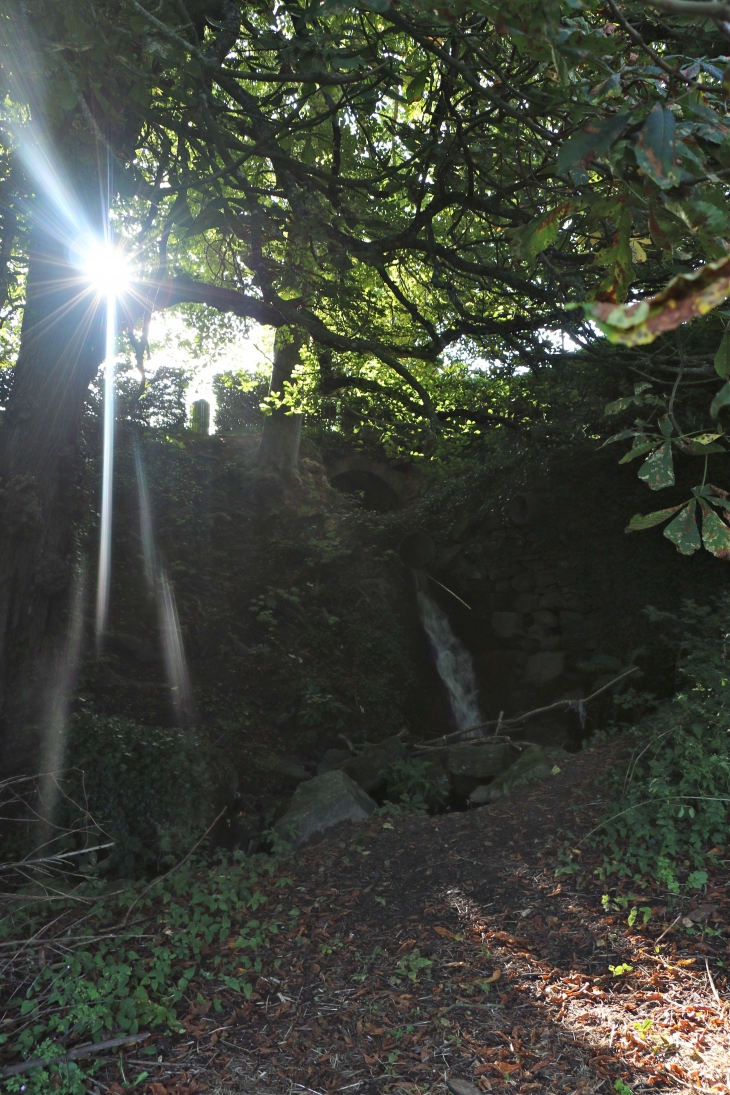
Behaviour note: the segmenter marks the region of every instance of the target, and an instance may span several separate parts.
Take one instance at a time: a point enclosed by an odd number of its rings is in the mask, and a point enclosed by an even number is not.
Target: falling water
[[[102,492],[101,519],[96,610],[96,647],[99,654],[108,618],[111,571],[112,523],[115,404],[115,353],[116,331],[116,295],[108,291],[107,301],[104,391]]]
[[[436,659],[436,668],[447,690],[456,725],[459,730],[466,730],[483,722],[478,707],[478,692],[470,655],[454,634],[446,616],[427,591],[425,577],[418,575],[417,601],[420,619],[433,647]]]
[[[166,675],[174,709],[179,720],[184,724],[190,720],[192,709],[190,685],[180,625],[173,590],[159,556],[155,543],[150,501],[140,447],[135,438],[134,453],[140,512],[140,531],[142,543],[145,576],[148,588],[156,600]]]

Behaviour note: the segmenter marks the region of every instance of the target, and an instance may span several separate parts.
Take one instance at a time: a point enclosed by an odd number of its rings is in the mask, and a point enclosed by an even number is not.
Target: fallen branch
[[[64,1055],[54,1058],[36,1058],[3,1068],[0,1072],[0,1076],[6,1077],[20,1074],[34,1068],[66,1063],[79,1058],[96,1056],[99,1051],[115,1048],[129,1044],[135,1044],[143,1041],[150,1037],[149,1031],[134,1035],[129,1035],[97,1043],[87,1043],[71,1050]]]
[[[421,743],[417,746],[415,752],[432,751],[442,747],[450,742],[454,742],[466,735],[470,735],[479,730],[485,730],[492,726],[502,728],[517,727],[535,716],[561,709],[569,709],[584,706],[629,676],[638,671],[638,667],[634,666],[603,686],[586,698],[578,700],[560,700],[550,705],[533,710],[509,719],[500,718],[481,723],[471,727]],[[487,734],[482,734],[462,743],[466,745],[481,742]],[[498,740],[495,734],[489,737],[494,741]]]

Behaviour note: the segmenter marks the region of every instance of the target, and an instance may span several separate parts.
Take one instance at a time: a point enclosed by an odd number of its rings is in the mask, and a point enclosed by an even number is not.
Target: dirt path
[[[667,896],[657,884],[627,902],[633,888],[595,877],[600,855],[583,849],[580,872],[556,880],[556,847],[566,832],[584,834],[601,808],[593,782],[612,757],[609,748],[572,757],[561,773],[526,797],[469,813],[419,819],[378,817],[304,849],[287,867],[290,883],[274,878],[266,888],[270,908],[301,910],[295,929],[265,956],[253,997],[241,1008],[230,993],[222,1014],[214,1014],[203,997],[186,1018],[187,1038],[161,1047],[166,1060],[146,1082],[153,1095],[199,1091],[265,1093],[352,1091],[358,1093],[445,1091],[444,1081],[465,1080],[479,1091],[550,1091],[556,1095],[631,1090],[730,1091],[730,1030],[727,878],[714,877],[704,892],[667,914]],[[601,898],[608,892],[615,898],[606,909]]]

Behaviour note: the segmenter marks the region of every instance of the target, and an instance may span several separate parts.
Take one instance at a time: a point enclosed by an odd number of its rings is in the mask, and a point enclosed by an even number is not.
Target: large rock
[[[469,796],[470,804],[478,806],[494,802],[517,787],[550,776],[553,766],[551,761],[543,750],[536,746],[527,747],[517,760],[490,785],[479,785]]]
[[[503,744],[459,745],[450,747],[448,751],[448,770],[451,775],[457,777],[467,777],[479,780],[495,777],[507,769],[515,758],[516,748],[504,742]]]
[[[332,770],[300,785],[295,792],[289,811],[275,824],[274,829],[281,838],[297,845],[305,843],[315,835],[345,821],[360,821],[369,817],[376,808],[376,804],[356,783],[340,770]]]
[[[402,741],[397,737],[391,737],[366,749],[362,753],[352,756],[336,765],[368,794],[372,794],[384,788],[386,783],[385,773],[394,760],[406,758],[407,751]]]

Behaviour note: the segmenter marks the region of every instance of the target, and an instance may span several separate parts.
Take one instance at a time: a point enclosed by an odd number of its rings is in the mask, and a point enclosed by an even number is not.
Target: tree
[[[35,681],[43,666],[43,639],[59,616],[73,525],[64,455],[72,453],[83,394],[101,360],[104,315],[80,302],[66,251],[70,216],[51,204],[55,178],[63,177],[76,220],[101,232],[97,179],[109,170],[116,229],[135,253],[140,273],[125,323],[144,326],[151,311],[181,303],[202,304],[280,329],[271,393],[278,408],[267,422],[258,458],[268,467],[291,473],[297,457],[297,412],[305,401],[334,395],[355,407],[378,400],[410,423],[411,444],[424,448],[449,426],[522,427],[524,420],[480,393],[460,406],[442,378],[454,360],[496,362],[506,376],[525,368],[535,376],[561,359],[554,335],[564,332],[587,353],[602,353],[580,307],[614,337],[638,345],[719,303],[728,289],[725,89],[718,64],[725,24],[696,19],[692,0],[665,0],[671,16],[650,21],[641,5],[584,7],[454,2],[437,13],[413,3],[356,8],[292,3],[239,5],[231,0],[165,0],[152,12],[138,0],[76,0],[62,7],[48,0],[5,1],[0,13],[7,121],[13,123],[4,153],[2,257],[6,272],[23,259],[13,252],[13,240],[32,239],[27,249],[27,297],[21,346],[3,429],[1,463],[7,521],[0,550],[4,580],[0,612],[0,667],[6,727],[27,702],[17,681]],[[694,278],[680,272],[708,259],[715,262]],[[626,306],[649,293],[656,299],[633,313]],[[663,296],[658,291],[674,271],[681,276]],[[6,733],[6,757],[23,751]],[[38,579],[46,570],[60,575],[56,584]],[[22,513],[24,517],[24,541],[13,531]]]

